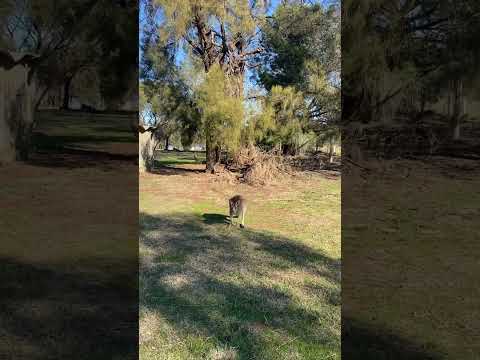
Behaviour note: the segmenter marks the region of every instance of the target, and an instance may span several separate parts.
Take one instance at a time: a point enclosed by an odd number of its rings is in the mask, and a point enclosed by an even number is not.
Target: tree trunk
[[[459,140],[460,138],[460,118],[456,118],[455,121],[454,125],[453,123],[453,128],[452,139],[455,140]]]
[[[219,164],[221,161],[221,150],[219,146],[216,146],[215,149],[215,160],[216,164]]]
[[[230,95],[234,97],[239,98],[243,97],[244,88],[243,84],[244,80],[244,74],[245,73],[241,72],[239,73],[235,73],[229,76],[228,81],[229,82],[228,87],[228,91]]]
[[[62,108],[62,109],[67,110],[69,109],[70,97],[70,91],[73,78],[74,77],[67,77],[67,78],[64,83],[63,101]]]
[[[216,160],[216,156],[215,149],[210,138],[207,135],[206,144],[206,172],[209,173],[213,174],[215,171]]]
[[[460,138],[460,134],[461,118],[463,114],[463,103],[464,99],[463,92],[463,82],[460,78],[459,80],[454,80],[452,85],[453,105],[453,111],[452,115],[451,120],[452,140],[457,140]]]
[[[334,148],[333,141],[334,140],[330,140],[329,145],[329,163],[333,163]]]
[[[420,112],[422,115],[425,111],[426,103],[426,96],[425,91],[422,91],[420,97]]]
[[[165,143],[165,150],[168,151],[169,149],[169,140],[170,136],[166,136]]]
[[[0,119],[0,165],[14,162],[16,158],[15,147],[14,143],[12,139],[10,128],[6,117],[2,116]],[[3,102],[4,98],[0,98],[0,102]],[[0,109],[2,108],[2,103]]]
[[[31,137],[33,129],[32,126],[28,125],[22,124],[20,128],[17,131],[17,136],[15,144],[16,146],[16,159],[19,161],[28,161],[30,153]]]
[[[207,31],[207,23],[197,14],[194,19],[194,24],[196,27],[198,35],[200,39],[200,47],[203,51],[201,58],[204,65],[205,73],[208,73],[214,63],[218,61],[227,78],[228,82],[227,88],[225,91],[227,95],[233,96],[239,98],[243,97],[243,83],[245,71],[245,59],[240,59],[233,61],[234,56],[230,56],[231,62],[226,66],[224,62],[225,57],[230,52],[242,52],[242,49],[229,47],[224,37],[225,45],[224,49],[225,53],[221,59],[217,59],[217,54],[211,49],[214,49],[213,43],[214,39],[213,33]],[[220,161],[220,147],[213,145],[215,139],[211,139],[207,131],[206,138],[206,173],[215,173],[215,167]]]
[[[40,106],[41,105],[43,100],[50,89],[49,87],[46,87],[41,93],[37,100],[36,99],[35,107],[35,111],[39,110]]]
[[[36,91],[36,84],[33,76],[34,72],[32,67],[19,65],[7,70],[0,68],[0,163],[9,163],[19,160],[27,160],[29,156],[31,137],[34,125],[35,115],[35,102],[34,95]]]
[[[145,172],[145,171],[149,172],[153,169],[154,163],[154,151],[156,147],[157,143],[156,137],[152,131],[146,131],[139,134],[139,168],[140,172]]]
[[[23,112],[25,106],[19,101],[20,97],[18,97],[10,104],[6,104],[12,109],[5,117],[0,119],[1,122],[0,127],[0,163],[10,163],[16,161],[26,161],[29,159],[32,131],[33,133],[33,114],[30,114]]]

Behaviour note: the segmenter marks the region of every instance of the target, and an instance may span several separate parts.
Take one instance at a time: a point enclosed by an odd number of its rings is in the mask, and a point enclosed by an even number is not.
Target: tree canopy
[[[64,84],[83,71],[93,71],[99,79],[99,88],[91,91],[100,91],[103,98],[108,104],[118,103],[131,89],[137,78],[138,61],[137,49],[130,45],[137,41],[137,34],[130,29],[137,27],[138,11],[134,1],[79,0],[44,0],[39,1],[25,0],[13,1],[9,0],[1,7],[2,26],[0,30],[2,44],[12,51],[33,53],[38,56],[30,62],[31,78],[35,76],[40,86],[39,102],[48,89]],[[131,73],[131,77],[117,75]]]

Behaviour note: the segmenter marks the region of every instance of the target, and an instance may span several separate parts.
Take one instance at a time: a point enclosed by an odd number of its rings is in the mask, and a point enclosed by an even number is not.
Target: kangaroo
[[[244,199],[241,195],[237,195],[229,199],[230,226],[234,224],[234,220],[233,222],[234,217],[241,218],[240,228],[244,228],[245,212],[246,214],[247,204],[245,197]]]

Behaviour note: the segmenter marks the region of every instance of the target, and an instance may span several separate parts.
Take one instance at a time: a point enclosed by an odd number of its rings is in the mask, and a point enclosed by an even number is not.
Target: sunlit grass
[[[205,152],[195,152],[187,151],[183,152],[171,151],[156,151],[155,156],[156,165],[171,166],[191,164],[201,164],[205,162]]]
[[[267,188],[254,188],[244,185],[232,185],[214,182],[206,174],[155,175],[147,174],[141,177],[140,202],[140,224],[141,228],[140,249],[141,262],[140,283],[140,359],[313,359],[340,359],[340,181],[327,179],[319,175],[294,179],[289,183]],[[227,198],[236,193],[242,194],[250,200],[245,229],[227,226]]]

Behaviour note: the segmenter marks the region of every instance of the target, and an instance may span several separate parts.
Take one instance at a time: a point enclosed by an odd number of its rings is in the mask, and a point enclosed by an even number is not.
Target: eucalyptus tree
[[[224,86],[223,91],[229,105],[239,110],[244,94],[244,83],[247,69],[257,67],[255,56],[264,50],[259,43],[260,25],[265,19],[268,1],[243,0],[235,1],[211,0],[153,0],[154,4],[160,7],[162,14],[159,29],[160,37],[166,42],[170,41],[178,45],[188,54],[200,60],[204,74],[209,74],[213,68],[214,72],[210,77],[219,80]],[[217,126],[218,121],[210,122],[214,119],[219,119],[219,112],[214,116],[210,113],[209,107],[214,105],[207,99],[217,99],[217,95],[213,89],[208,90],[204,89],[201,103],[204,105],[203,114],[207,156],[207,171],[213,172],[215,165],[219,160],[219,154],[223,146],[228,145],[218,141],[217,137],[226,139],[225,135],[219,137],[219,132],[231,131],[231,111],[223,107],[228,124],[222,128]],[[236,116],[236,121],[242,122],[241,116]],[[239,138],[241,132],[235,131]],[[231,145],[237,141],[228,141]]]

